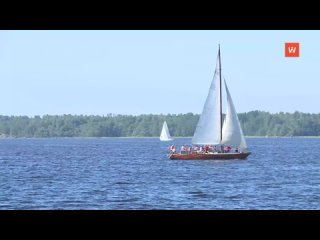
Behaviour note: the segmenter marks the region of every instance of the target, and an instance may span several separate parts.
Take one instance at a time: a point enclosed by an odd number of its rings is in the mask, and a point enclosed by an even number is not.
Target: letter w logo
[[[296,50],[296,47],[288,47],[288,50],[290,54],[293,53],[294,54]]]
[[[299,47],[299,43],[285,43],[285,57],[299,57],[299,53],[300,51]]]

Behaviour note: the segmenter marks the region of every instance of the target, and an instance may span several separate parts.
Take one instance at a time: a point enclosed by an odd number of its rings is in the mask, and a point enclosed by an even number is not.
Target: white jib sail
[[[192,143],[196,145],[215,145],[220,144],[221,136],[221,127],[220,104],[220,92],[219,69],[219,55],[218,55],[216,67],[215,72],[209,91],[207,98],[204,105],[203,110],[197,125],[194,135],[192,139]]]
[[[240,151],[244,152],[247,150],[247,146],[242,130],[236,111],[229,91],[226,82],[225,83],[225,87],[227,95],[227,107],[226,116],[223,127],[222,132],[222,144],[228,145],[232,147],[239,147]]]
[[[162,129],[160,136],[160,140],[163,141],[168,141],[173,140],[173,139],[170,134],[166,121],[164,121]]]

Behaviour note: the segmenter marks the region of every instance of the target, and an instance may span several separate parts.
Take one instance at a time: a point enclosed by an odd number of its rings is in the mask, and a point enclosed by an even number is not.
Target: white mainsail
[[[163,141],[168,141],[173,140],[173,139],[170,134],[166,121],[164,121],[162,129],[160,136],[160,140]]]
[[[232,147],[239,147],[239,149],[243,152],[247,151],[247,146],[241,127],[235,108],[229,91],[227,85],[225,80],[225,87],[227,95],[227,105],[226,118],[225,118],[222,130],[222,144],[228,145]]]
[[[221,120],[220,107],[219,109],[220,103],[220,88],[219,73],[220,75],[219,57],[219,53],[218,56],[215,72],[209,91],[207,98],[204,105],[203,110],[196,128],[194,135],[192,139],[192,143],[196,145],[215,145],[220,144],[221,138]]]

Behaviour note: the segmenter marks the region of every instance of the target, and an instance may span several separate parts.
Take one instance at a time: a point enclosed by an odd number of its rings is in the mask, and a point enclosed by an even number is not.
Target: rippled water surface
[[[0,139],[0,209],[320,209],[320,139],[294,138],[254,138],[246,139],[252,153],[247,160],[215,161],[174,161],[168,159],[168,146],[173,142],[177,146],[184,144],[190,144],[191,138],[178,139],[172,142],[162,142],[155,138],[131,139],[108,138],[86,139],[56,139]]]

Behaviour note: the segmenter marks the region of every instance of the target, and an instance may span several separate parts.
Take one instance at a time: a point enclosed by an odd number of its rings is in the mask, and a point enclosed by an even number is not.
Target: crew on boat
[[[212,145],[192,146],[188,146],[184,144],[181,146],[181,150],[180,153],[183,154],[204,154],[223,153],[229,153],[233,152],[236,153],[240,153],[240,151],[238,147],[234,148],[228,145],[226,146],[222,145],[218,146]],[[176,150],[174,145],[169,146],[170,154],[172,154],[176,153]]]
[[[199,149],[199,147],[198,146],[194,146],[193,151],[197,153],[198,153]]]
[[[224,153],[224,146],[222,144],[220,148],[221,149],[221,153]]]
[[[229,153],[231,149],[231,147],[230,146],[226,146],[225,149],[225,153]]]
[[[217,152],[216,147],[215,146],[211,146],[211,151],[214,152],[212,153]]]
[[[170,154],[174,154],[176,151],[175,147],[173,146],[175,145],[171,145],[169,149],[170,150]]]
[[[187,147],[184,145],[182,145],[181,148],[181,154],[183,154],[187,153]]]
[[[204,150],[205,148],[205,153],[208,153],[209,150],[209,146],[207,145],[206,144]]]
[[[202,153],[203,151],[203,146],[200,146],[199,148],[199,152]]]

